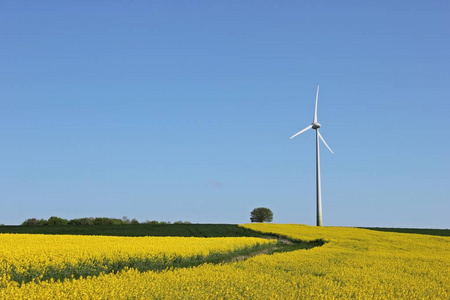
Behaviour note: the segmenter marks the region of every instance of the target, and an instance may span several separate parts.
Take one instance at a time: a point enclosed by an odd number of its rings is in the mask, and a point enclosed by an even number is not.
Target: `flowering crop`
[[[115,272],[127,267],[141,270],[158,269],[164,269],[178,263],[194,264],[202,261],[208,257],[221,255],[265,244],[270,244],[276,242],[257,238],[210,238],[178,237],[122,237],[100,236],[48,235],[18,234],[0,234],[0,272],[0,276],[8,276],[12,281],[25,282],[33,280],[60,279],[99,274],[100,273]]]
[[[125,269],[116,274],[112,273],[80,279],[57,281],[30,282],[19,286],[9,283],[7,276],[3,278],[4,289],[0,289],[0,299],[191,299],[379,299],[450,299],[450,238],[424,235],[389,233],[354,228],[316,227],[300,225],[260,224],[249,224],[243,226],[257,231],[287,236],[293,239],[311,241],[320,239],[326,241],[325,245],[311,249],[257,256],[244,261],[216,265],[208,264],[190,268],[168,269],[161,272],[140,272],[135,269]]]

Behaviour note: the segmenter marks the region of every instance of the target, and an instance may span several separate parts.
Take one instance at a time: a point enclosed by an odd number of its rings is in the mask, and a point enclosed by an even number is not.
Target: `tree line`
[[[72,219],[70,220],[62,218],[55,216],[53,216],[48,219],[42,219],[30,218],[25,220],[21,225],[24,226],[43,226],[66,225],[117,225],[140,224],[172,224],[170,221],[158,221],[154,220],[150,221],[140,222],[134,218],[130,220],[129,218],[125,216],[120,219],[118,218],[96,217],[97,218],[89,217]],[[270,209],[263,207],[258,207],[251,212],[250,217],[251,222],[271,222],[273,219],[273,213]],[[192,224],[188,221],[177,221],[173,223],[174,224]]]
[[[53,216],[48,219],[42,219],[30,218],[25,220],[20,226],[44,226],[67,225],[117,225],[140,224],[172,224],[170,221],[158,221],[154,220],[150,221],[140,222],[134,218],[130,220],[128,217],[118,218],[96,217],[89,217],[72,219],[70,220],[62,218],[55,216]],[[177,221],[173,223],[174,224],[192,224],[188,221]]]

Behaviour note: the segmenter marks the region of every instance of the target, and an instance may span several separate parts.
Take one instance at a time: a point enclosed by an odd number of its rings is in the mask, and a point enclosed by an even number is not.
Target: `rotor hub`
[[[312,127],[313,129],[317,129],[321,127],[321,124],[317,122],[313,122],[315,123],[312,123]]]

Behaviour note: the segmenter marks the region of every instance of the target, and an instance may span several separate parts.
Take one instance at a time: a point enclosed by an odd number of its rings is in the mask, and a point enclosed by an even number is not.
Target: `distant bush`
[[[39,219],[38,222],[37,226],[38,225],[39,226],[48,225],[48,221],[44,219]]]
[[[125,223],[120,219],[114,218],[99,217],[94,219],[94,225],[121,225]]]
[[[30,218],[28,219],[27,219],[20,225],[25,226],[37,226],[39,221],[35,218]]]
[[[111,223],[111,225],[123,225],[127,223],[125,223],[120,219],[112,218],[110,219],[109,219]]]
[[[141,224],[160,224],[160,222],[156,220],[153,220],[149,221],[151,220],[147,220]]]
[[[30,218],[28,219],[27,219],[20,225],[25,226],[37,226],[48,225],[48,221],[44,219],[39,219],[39,220],[35,218]]]
[[[139,223],[142,224],[157,224],[162,225],[171,224],[173,223],[170,221],[165,221],[149,220],[144,221],[146,222]],[[192,223],[188,221],[177,221],[172,224],[190,224]]]
[[[49,218],[47,222],[47,225],[51,226],[58,225],[68,225],[68,220],[66,219],[61,218],[54,216],[53,216]]]
[[[90,217],[88,218],[83,218],[73,219],[68,222],[69,225],[94,225],[94,218]]]

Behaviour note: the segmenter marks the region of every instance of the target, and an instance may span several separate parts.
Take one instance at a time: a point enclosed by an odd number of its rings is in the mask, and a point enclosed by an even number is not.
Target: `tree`
[[[30,219],[26,219],[22,224],[22,226],[34,226],[38,225],[39,220],[38,220],[35,218],[28,218]]]
[[[53,225],[68,225],[68,220],[54,216],[53,216],[48,219],[47,224],[52,226]]]
[[[260,208],[255,208],[251,213],[250,218],[251,222],[271,222],[273,219],[273,214],[271,210],[267,208],[263,207],[258,207]]]
[[[91,217],[87,217],[83,218],[71,219],[68,224],[71,225],[94,225],[94,221],[95,219]]]

